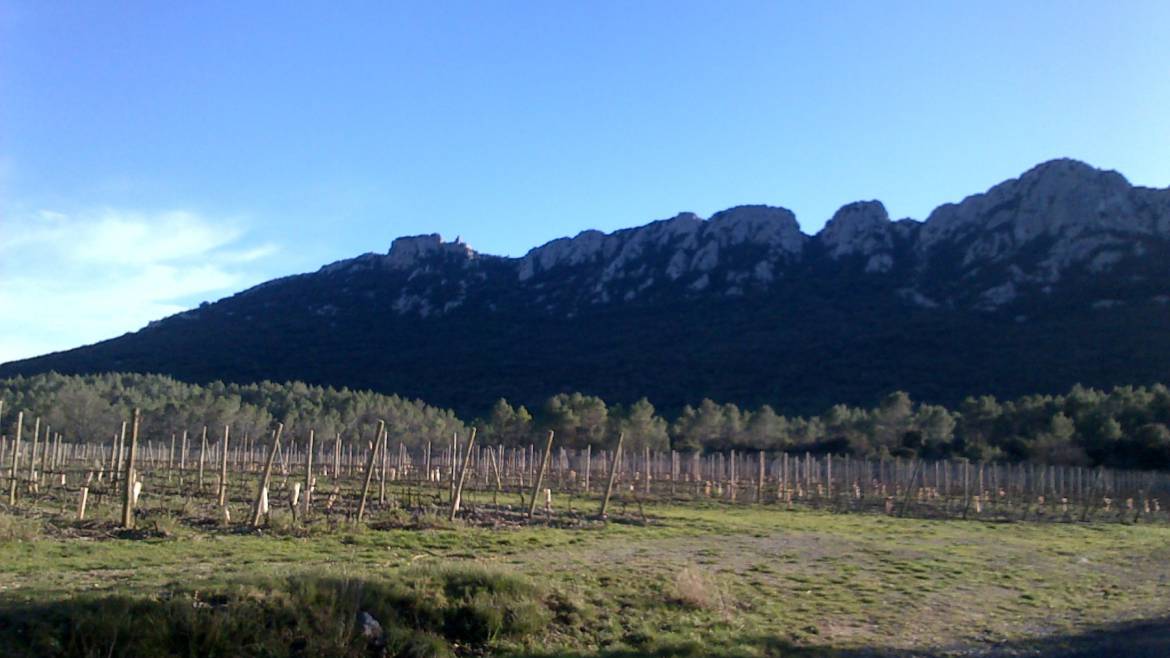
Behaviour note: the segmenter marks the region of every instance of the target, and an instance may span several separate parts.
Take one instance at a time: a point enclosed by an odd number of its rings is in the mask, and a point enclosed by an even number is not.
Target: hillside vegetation
[[[460,419],[452,412],[417,401],[363,391],[311,386],[301,383],[234,385],[219,383],[200,386],[157,375],[111,374],[79,376],[50,374],[0,380],[3,432],[11,436],[17,410],[38,418],[71,441],[108,442],[134,407],[143,410],[143,437],[163,438],[186,430],[194,436],[205,426],[233,425],[233,434],[263,437],[274,422],[282,422],[288,434],[357,437],[383,419],[394,441],[410,448],[464,434],[470,425],[478,427],[482,444],[521,446],[537,443],[547,429],[556,431],[559,446],[612,448],[619,433],[625,433],[627,448],[687,451],[756,450],[845,454],[862,457],[966,458],[973,461],[1027,461],[1055,464],[1150,469],[1170,469],[1170,389],[1164,386],[1120,387],[1105,391],[1077,386],[1064,395],[1037,395],[1002,401],[988,396],[968,398],[954,408],[913,402],[905,392],[892,393],[870,408],[835,405],[818,416],[784,416],[767,404],[752,409],[706,400],[671,417],[661,415],[646,398],[629,405],[611,405],[597,397],[576,393],[553,396],[534,411],[500,400],[479,418]]]

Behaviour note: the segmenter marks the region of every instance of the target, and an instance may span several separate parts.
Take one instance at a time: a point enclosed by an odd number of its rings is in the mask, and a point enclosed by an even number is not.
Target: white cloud
[[[0,362],[79,346],[137,330],[148,322],[187,309],[202,300],[221,296],[266,278],[255,268],[278,249],[273,244],[244,244],[245,231],[239,221],[214,220],[186,210],[151,213],[104,209],[94,212],[66,214],[50,210],[0,218]]]

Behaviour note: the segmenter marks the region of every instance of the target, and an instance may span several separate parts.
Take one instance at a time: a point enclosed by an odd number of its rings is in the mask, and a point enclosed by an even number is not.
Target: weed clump
[[[724,611],[726,607],[725,597],[719,585],[709,575],[694,567],[685,567],[677,572],[674,583],[673,602],[681,607],[694,610]]]
[[[24,517],[3,513],[0,517],[0,542],[19,542],[32,541],[43,537],[45,533],[45,525],[43,521],[37,518]]]

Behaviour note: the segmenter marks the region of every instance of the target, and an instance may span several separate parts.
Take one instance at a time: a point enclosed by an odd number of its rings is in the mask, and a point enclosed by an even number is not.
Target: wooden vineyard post
[[[395,479],[404,482],[408,479],[407,475],[408,471],[412,471],[414,469],[412,461],[409,456],[405,445],[401,439],[398,444],[398,449],[396,452],[396,456]]]
[[[971,499],[970,500],[969,485],[970,480],[969,475],[969,460],[964,459],[962,463],[963,469],[963,489],[964,503],[962,515],[963,520],[967,518]]]
[[[82,486],[79,491],[79,499],[77,517],[78,521],[84,521],[88,495],[89,486]]]
[[[367,502],[369,490],[371,484],[375,461],[381,445],[385,424],[384,420],[379,420],[378,423],[374,441],[372,445],[370,455],[367,462],[363,487],[361,493],[357,515],[357,522],[361,522],[363,519]]]
[[[979,480],[976,485],[977,486],[976,493],[979,497],[980,502],[987,498],[983,486],[983,469],[985,465],[983,461],[979,461]],[[974,513],[979,514],[984,511],[981,509],[976,509]]]
[[[910,504],[915,480],[923,466],[923,462],[919,460],[912,460],[912,470],[906,488],[901,509],[898,514],[898,517],[905,516]]]
[[[334,447],[333,479],[335,483],[340,479],[341,461],[342,448],[341,445],[341,434],[337,433],[335,438]]]
[[[550,457],[554,434],[553,430],[549,430],[545,450],[534,485],[530,504],[527,516],[530,520],[533,518],[537,504],[537,500]]]
[[[29,461],[27,481],[30,489],[36,486],[36,474],[35,469],[38,445],[39,443],[40,417],[36,417],[34,424],[34,436],[31,444],[31,448],[29,456]]]
[[[448,477],[449,487],[449,493],[453,498],[454,494],[456,473],[456,464],[458,459],[459,449],[458,438],[457,433],[453,433],[450,448],[449,479]]]
[[[431,453],[432,447],[431,441],[427,441],[424,454],[425,470],[425,475],[424,480],[429,484],[432,477]]]
[[[462,493],[476,437],[476,428],[472,427],[459,475],[455,491],[453,496],[451,502],[448,520],[453,521],[460,507]]]
[[[673,499],[676,493],[676,485],[679,478],[680,470],[680,462],[678,453],[672,449],[670,453],[671,457],[670,494]]]
[[[788,471],[788,452],[782,452],[780,456],[780,471],[778,479],[777,494],[777,501],[788,500],[787,495]]]
[[[295,460],[297,450],[296,449],[296,443],[295,438],[290,440],[290,445],[289,449],[285,450],[282,449],[280,453],[281,473],[282,475],[287,476],[290,462]]]
[[[616,479],[617,469],[621,456],[622,445],[624,440],[624,433],[619,433],[619,440],[611,458],[610,469],[606,488],[600,508],[599,515],[602,519],[606,519],[606,511],[612,494]]]
[[[18,485],[18,470],[22,430],[23,412],[18,412],[16,427],[13,443],[10,479],[9,506],[15,506],[16,502]]]
[[[52,445],[56,435],[52,431],[51,426],[46,426],[44,438],[44,442],[42,446],[41,469],[38,480],[44,479],[48,484],[48,475],[51,468],[50,462]]]
[[[831,502],[833,489],[832,488],[833,479],[832,474],[832,454],[827,452],[826,456],[825,479],[825,490],[826,496]]]
[[[198,488],[201,493],[204,488],[204,478],[205,456],[207,445],[207,428],[205,424],[202,429],[201,438],[201,442],[198,465]]]
[[[226,507],[228,482],[227,477],[228,462],[230,425],[225,425],[223,437],[221,444],[221,465],[218,488],[218,505],[221,507]]]
[[[765,452],[762,450],[758,452],[758,473],[756,493],[756,504],[763,504],[763,497],[765,474]]]
[[[386,500],[386,489],[385,487],[388,464],[388,452],[387,448],[388,436],[382,438],[382,444],[379,448],[381,454],[379,472],[379,504],[385,504]]]
[[[495,475],[495,486],[493,492],[493,504],[498,504],[498,496],[502,487],[500,468],[499,461],[497,460],[495,451],[489,448],[488,453],[489,463],[493,470]]]
[[[61,433],[55,433],[53,439],[53,445],[49,456],[47,469],[55,471],[57,470],[58,455],[60,451],[61,439]]]
[[[305,482],[303,494],[304,498],[304,513],[307,514],[311,511],[311,496],[313,488],[313,463],[315,432],[313,429],[310,429],[306,454],[306,465]]]
[[[116,476],[120,478],[123,471],[125,455],[125,442],[127,425],[126,421],[122,421],[117,443],[116,465],[115,472]]]
[[[806,451],[804,462],[804,481],[805,495],[811,497],[812,487],[813,481],[811,472],[812,460],[811,453]]]
[[[651,489],[651,455],[649,446],[648,445],[644,447],[644,464],[643,469],[645,478],[644,479],[644,495],[649,496]]]
[[[183,486],[186,467],[186,457],[188,449],[188,433],[185,429],[182,434],[179,458],[179,485],[181,490]]]
[[[140,410],[135,408],[132,415],[130,445],[124,476],[122,520],[122,527],[131,530],[134,526],[134,519],[133,515],[135,502],[134,489],[137,478],[135,470],[137,451],[137,441],[140,423]]]
[[[108,465],[104,463],[101,464],[101,468],[99,471],[99,480],[103,478],[104,473],[109,473],[111,482],[114,482],[115,457],[115,453],[117,442],[117,434],[113,433],[111,441],[111,448]],[[99,455],[101,457],[103,450],[99,444]]]
[[[266,510],[267,492],[276,456],[279,449],[283,424],[279,422],[273,433],[273,442],[270,448],[264,471],[261,479],[253,509],[252,526],[259,527],[261,519]]]
[[[39,487],[39,482],[43,479],[47,481],[47,477],[49,469],[49,452],[52,442],[53,433],[51,425],[46,425],[44,436],[44,441],[41,447],[41,451],[40,470],[37,475],[37,480],[33,485]]]
[[[588,444],[585,449],[584,481],[583,488],[584,493],[588,495],[590,488],[591,457],[591,444]]]

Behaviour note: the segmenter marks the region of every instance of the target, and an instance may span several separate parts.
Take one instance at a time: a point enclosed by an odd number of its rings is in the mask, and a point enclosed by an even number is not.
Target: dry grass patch
[[[678,605],[695,610],[705,610],[727,615],[730,607],[730,603],[728,595],[711,574],[697,566],[687,566],[678,571],[674,580],[673,600]]]

